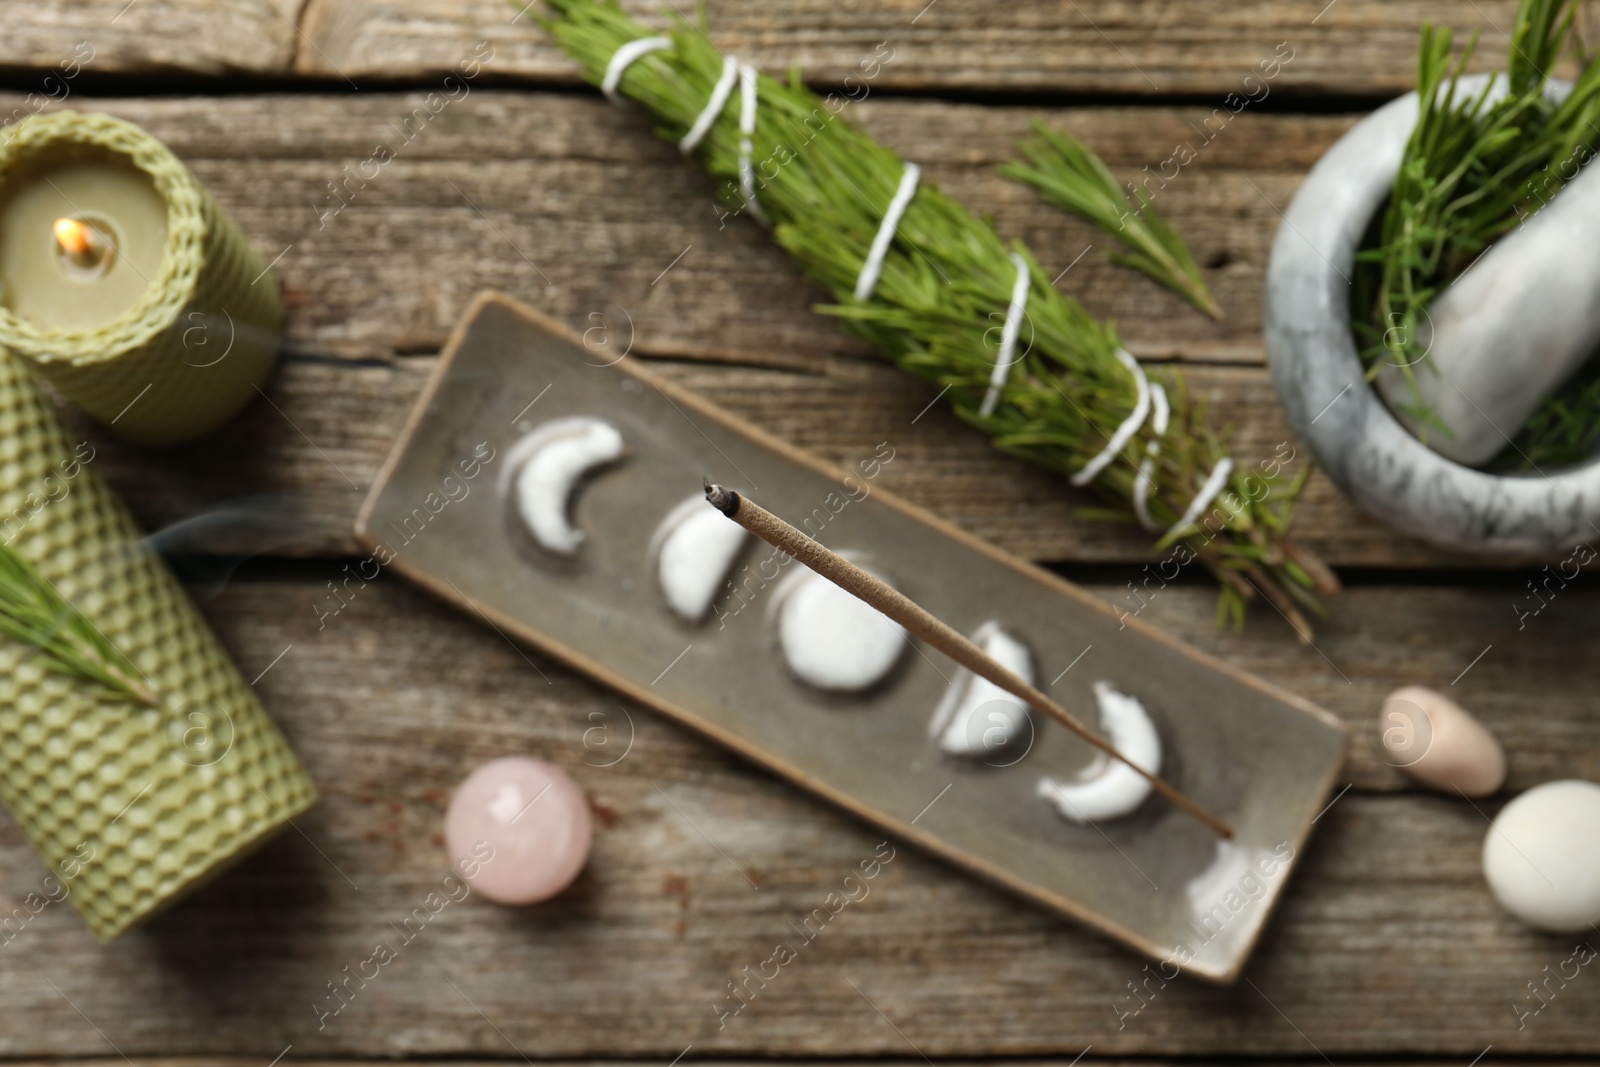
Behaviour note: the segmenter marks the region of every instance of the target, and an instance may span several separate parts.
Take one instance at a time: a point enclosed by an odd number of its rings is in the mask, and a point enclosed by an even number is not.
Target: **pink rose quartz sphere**
[[[525,757],[503,757],[481,765],[468,776],[454,794],[445,817],[445,839],[451,861],[458,866],[478,862],[478,874],[470,881],[473,890],[496,902],[511,905],[531,904],[549,899],[563,891],[580,874],[589,854],[592,837],[590,812],[583,791],[565,771],[548,761]]]

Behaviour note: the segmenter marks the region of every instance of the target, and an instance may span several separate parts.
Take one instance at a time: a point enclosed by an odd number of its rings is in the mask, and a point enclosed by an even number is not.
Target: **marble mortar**
[[[1418,440],[1393,414],[1366,380],[1349,321],[1349,290],[1355,252],[1371,220],[1386,199],[1418,114],[1418,96],[1412,92],[1377,110],[1342,137],[1314,167],[1284,215],[1269,262],[1264,303],[1264,330],[1269,369],[1291,427],[1329,477],[1362,507],[1390,525],[1445,549],[1508,556],[1530,556],[1562,550],[1600,531],[1600,461],[1554,472],[1497,475],[1465,467]],[[1485,76],[1462,78],[1462,94],[1482,91]],[[1565,93],[1569,87],[1552,83],[1552,93]]]

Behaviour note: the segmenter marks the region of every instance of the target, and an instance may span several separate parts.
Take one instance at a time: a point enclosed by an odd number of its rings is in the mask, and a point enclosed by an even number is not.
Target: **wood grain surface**
[[[1305,648],[1260,607],[1242,635],[1214,629],[1212,587],[1187,579],[1139,599],[1146,539],[1074,515],[1086,497],[988,447],[935,403],[935,391],[890,369],[810,309],[821,297],[755,226],[721,225],[711,185],[632,113],[605,107],[536,29],[496,0],[52,0],[6,5],[0,60],[0,123],[42,107],[104,109],[136,121],[173,146],[273,262],[289,303],[289,355],[263,400],[211,440],[165,453],[131,449],[84,425],[101,469],[184,564],[192,589],[325,791],[323,805],[238,870],[128,939],[98,947],[64,903],[16,921],[45,872],[8,818],[0,823],[0,1053],[14,1062],[163,1067],[392,1060],[469,1065],[540,1059],[597,1067],[648,1060],[1039,1064],[1272,1064],[1536,1063],[1600,1054],[1600,980],[1589,966],[1567,979],[1575,940],[1530,933],[1495,908],[1478,873],[1481,842],[1503,797],[1471,804],[1417,791],[1380,757],[1374,715],[1386,691],[1413,682],[1449,691],[1506,742],[1513,791],[1556,777],[1600,778],[1599,672],[1588,635],[1600,598],[1581,578],[1529,617],[1525,571],[1446,557],[1381,527],[1314,476],[1298,514],[1302,539],[1355,579]],[[384,575],[326,616],[356,550],[348,524],[458,316],[481,287],[501,288],[828,460],[844,461],[890,439],[899,452],[884,485],[1024,558],[1053,563],[1124,609],[1323,705],[1353,726],[1349,785],[1319,820],[1302,867],[1239,986],[1155,979],[1134,956],[902,847],[867,899],[848,907],[735,1017],[728,986],[765,960],[879,842],[867,829]],[[1146,361],[1179,363],[1249,459],[1289,440],[1261,360],[1259,292],[1278,215],[1315,159],[1377,99],[1408,87],[1416,29],[1424,17],[1483,32],[1485,53],[1503,53],[1512,0],[1453,3],[964,0],[712,0],[712,40],[773,71],[798,63],[815,85],[839,84],[884,39],[897,49],[852,115],[1010,237],[1021,238]],[[441,815],[451,789],[478,762],[518,751],[569,767],[590,795],[599,826],[594,861],[570,893],[532,910],[452,902],[364,986],[347,976],[442,884]],[[1229,316],[1217,324],[1105,261],[1096,236],[993,173],[1033,117],[1074,130],[1129,179],[1190,143],[1199,157],[1157,192],[1156,207],[1184,233]],[[1209,138],[1197,128],[1281,41],[1295,50],[1262,99]],[[481,41],[493,52],[473,79],[460,74]],[[468,91],[437,107],[449,71]],[[627,0],[659,26],[659,2]],[[65,79],[79,43],[94,54]],[[328,983],[349,980],[341,1011]]]
[[[1042,0],[997,4],[987,0],[794,0],[760,5],[724,0],[707,4],[709,38],[720,48],[772,71],[798,66],[812,82],[835,85],[860,72],[859,64],[884,40],[897,51],[880,79],[884,88],[930,91],[967,90],[1155,94],[1226,92],[1235,88],[1285,41],[1298,52],[1280,84],[1293,90],[1372,94],[1404,91],[1411,73],[1417,26],[1428,17],[1494,36],[1496,25],[1510,29],[1512,2],[1383,4],[1374,0],[1294,3],[1102,2],[1072,4]],[[309,0],[305,34],[318,47],[300,52],[296,70],[317,75],[428,74],[447,70],[480,39],[495,45],[501,75],[544,82],[577,80],[575,66],[526,20],[507,24],[514,7],[501,0]],[[666,26],[671,8],[651,0],[632,0],[624,6],[647,25]]]
[[[140,123],[172,145],[255,240],[287,291],[292,356],[270,390],[276,408],[260,403],[216,439],[165,455],[162,465],[107,447],[106,464],[152,528],[241,494],[294,489],[315,503],[297,552],[350,552],[353,510],[421,386],[433,353],[477,289],[497,286],[567,322],[610,351],[671,358],[662,371],[832,460],[891,437],[914,459],[894,473],[896,491],[1021,556],[1041,561],[1145,561],[1150,543],[1136,531],[1077,518],[1088,498],[1057,479],[997,455],[932,401],[938,392],[887,367],[810,308],[823,297],[755,225],[720,225],[709,183],[669,147],[651,139],[642,120],[583,97],[480,91],[449,105],[405,143],[398,130],[425,98],[416,94],[87,101]],[[1266,457],[1290,439],[1262,364],[1258,294],[1277,215],[1305,171],[1351,119],[1243,113],[1216,137],[1204,155],[1160,193],[1162,210],[1188,235],[1230,317],[1218,325],[1141,279],[1108,264],[1090,232],[993,172],[1037,109],[899,101],[862,105],[859,115],[873,133],[926,161],[935,180],[1066,271],[1057,283],[1124,327],[1131,348],[1146,358],[1181,362],[1220,425],[1233,425],[1239,458]],[[1468,561],[1438,553],[1360,513],[1317,475],[1299,513],[1305,542],[1337,566],[1458,566]],[[1119,169],[1132,172],[1205,117],[1203,110],[1117,108],[1041,112],[1084,136]],[[360,169],[378,141],[397,146],[399,155],[363,182]]]
[[[719,47],[774,72],[799,66],[813,84],[843,84],[885,40],[895,48],[895,58],[874,82],[886,89],[931,92],[1005,92],[1137,95],[1222,94],[1248,86],[1246,79],[1285,42],[1296,55],[1272,85],[1290,94],[1392,95],[1410,88],[1418,26],[1428,19],[1485,37],[1484,63],[1505,53],[1514,0],[1284,0],[1218,4],[1200,0],[1011,0],[778,0],[764,3],[712,0],[707,4],[709,37]],[[8,5],[8,35],[0,44],[0,64],[47,71],[82,40],[96,47],[95,72],[214,75],[234,70],[371,85],[441,77],[486,41],[496,56],[489,68],[499,79],[547,85],[576,85],[579,71],[532,22],[504,0],[224,0],[51,0]],[[627,0],[624,7],[649,26],[665,26],[672,5],[654,0]],[[693,15],[693,4],[677,0],[679,13]]]
[[[260,1067],[259,1061],[245,1057],[223,1056],[197,1057],[175,1056],[150,1057],[136,1056],[124,1059],[112,1057],[103,1058],[21,1059],[12,1061],[18,1067],[104,1067],[127,1064],[131,1067]],[[905,1059],[895,1056],[873,1059],[791,1060],[795,1067],[903,1067],[924,1062],[912,1054]],[[950,1059],[949,1067],[967,1067],[979,1063],[992,1067],[1069,1067],[1074,1058],[1039,1057],[1035,1058]],[[1173,1067],[1180,1063],[1195,1067],[1205,1067],[1227,1061],[1212,1057],[1177,1060],[1150,1057],[1132,1058],[1109,1057],[1097,1061],[1101,1067]],[[409,1061],[419,1067],[486,1067],[503,1063],[499,1060],[485,1058],[455,1059],[418,1058]],[[307,1058],[298,1062],[297,1067],[375,1067],[392,1061],[376,1060]],[[638,1061],[611,1059],[565,1060],[542,1060],[542,1067],[629,1067]],[[1535,1067],[1542,1062],[1537,1058],[1509,1057],[1499,1062],[1499,1067]],[[731,1058],[721,1061],[729,1067],[765,1067],[771,1060]],[[1257,1061],[1261,1067],[1289,1067],[1301,1061],[1286,1057],[1266,1057]],[[1402,1059],[1367,1059],[1371,1067],[1394,1067],[1410,1061]],[[1093,1053],[1079,1062],[1091,1062]]]
[[[1135,528],[1082,518],[1076,511],[1094,500],[1060,478],[1001,455],[952,415],[937,407],[924,413],[938,392],[882,364],[825,359],[826,374],[652,360],[652,369],[723,404],[735,413],[833,462],[850,462],[888,439],[905,462],[884,473],[885,486],[1025,559],[1064,563],[1143,563],[1154,558],[1149,538]],[[422,387],[434,358],[415,357],[378,365],[292,358],[267,387],[269,400],[251,404],[239,419],[204,441],[159,454],[122,445],[80,418],[74,421],[97,447],[97,464],[124,493],[147,529],[158,530],[192,517],[202,508],[273,506],[250,498],[263,494],[288,494],[297,515],[293,532],[271,535],[276,555],[353,554],[358,550],[349,529],[360,501]],[[1348,566],[1459,566],[1462,562],[1395,533],[1353,507],[1318,473],[1296,511],[1301,540],[1333,563]],[[1243,461],[1270,456],[1280,443],[1291,440],[1263,371],[1249,368],[1203,368],[1189,373],[1190,386],[1209,398],[1236,425],[1235,452]],[[241,542],[224,515],[184,536],[188,544],[222,550]]]
[[[316,54],[297,28],[304,0],[48,0],[39,3],[17,2],[5,4],[5,34],[0,43],[0,66],[23,76],[11,80],[25,91],[58,100],[71,92],[82,73],[105,74],[165,75],[175,73],[208,76],[284,73],[291,69],[301,46]]]
[[[108,1067],[125,1064],[142,1067],[260,1067],[259,1061],[248,1057],[136,1056],[124,1059],[113,1057],[98,1058],[22,1059],[11,1061],[18,1067]],[[902,1067],[923,1062],[912,1054],[904,1059],[894,1056],[873,1059],[789,1060],[796,1067]],[[968,1067],[979,1062],[989,1067],[1068,1067],[1074,1058],[1039,1057],[1035,1058],[950,1059],[949,1067]],[[1129,1058],[1108,1057],[1098,1061],[1101,1067],[1169,1067],[1181,1063],[1194,1067],[1205,1067],[1227,1061],[1212,1057],[1177,1060],[1151,1057]],[[486,1067],[503,1063],[499,1060],[486,1058],[463,1058],[457,1059],[417,1058],[409,1061],[419,1067]],[[344,1059],[305,1058],[296,1067],[372,1067],[393,1061],[348,1058]],[[638,1061],[609,1059],[564,1060],[556,1059],[541,1061],[547,1067],[628,1067]],[[763,1067],[772,1061],[764,1059],[728,1058],[720,1061],[730,1067]],[[1508,1057],[1498,1062],[1500,1067],[1535,1067],[1543,1061],[1527,1057]],[[1256,1061],[1262,1067],[1289,1067],[1301,1061],[1286,1057],[1265,1057]],[[1374,1067],[1396,1067],[1408,1060],[1379,1058],[1363,1061]],[[1095,1057],[1084,1057],[1085,1064]]]
[[[634,324],[638,348],[658,355],[806,367],[819,353],[869,354],[810,308],[823,297],[754,223],[726,221],[711,180],[652,133],[643,115],[610,108],[595,93],[531,95],[462,85],[454,102],[428,93],[288,94],[201,99],[71,99],[70,106],[105,110],[139,123],[171,146],[254,239],[289,292],[292,341],[320,352],[362,358],[437,351],[473,292],[495,286],[585,329],[607,318]],[[926,177],[1029,247],[1094,313],[1122,323],[1130,349],[1144,358],[1261,364],[1260,289],[1272,237],[1302,175],[1354,120],[1348,116],[1285,116],[1245,110],[1203,141],[1210,108],[1032,108],[871,99],[848,110],[874,135],[925,166]],[[1167,184],[1151,182],[1159,211],[1183,233],[1229,317],[1216,324],[1146,280],[1109,264],[1097,234],[995,173],[1036,118],[1077,132],[1126,178],[1156,171],[1181,143],[1194,147],[1198,157]],[[380,144],[394,153],[386,164],[373,160]]]
[[[843,910],[741,1014],[717,1024],[727,984],[767,957],[880,839],[849,819],[553,665],[387,575],[354,592],[320,631],[315,604],[342,564],[325,560],[234,582],[205,605],[248,677],[270,666],[257,685],[326,794],[323,804],[241,869],[141,932],[98,947],[64,905],[47,908],[0,948],[0,1055],[22,1056],[187,1053],[316,1056],[639,1056],[666,1062],[692,1044],[695,1055],[1074,1056],[1092,1043],[1095,1056],[1256,1054],[1313,1058],[1424,1051],[1468,1061],[1492,1042],[1498,1052],[1593,1052],[1600,987],[1585,970],[1517,1030],[1525,984],[1569,957],[1575,939],[1531,934],[1492,904],[1478,875],[1479,849],[1499,800],[1472,805],[1435,795],[1382,793],[1400,782],[1362,743],[1349,768],[1361,784],[1327,809],[1259,951],[1232,990],[1172,980],[1140,1012],[1125,983],[1145,980],[1144,961],[902,847],[866,899]],[[1347,687],[1320,657],[1264,630],[1226,639],[1211,631],[1205,590],[1161,594],[1148,609],[1161,624],[1363,722],[1386,685],[1420,677],[1444,687],[1472,654],[1464,628],[1476,624],[1496,645],[1455,688],[1510,745],[1515,788],[1553,775],[1595,775],[1596,723],[1586,711],[1598,670],[1550,647],[1600,604],[1582,592],[1540,638],[1500,636],[1501,594],[1444,589],[1406,594],[1351,590],[1361,620],[1326,634],[1321,650],[1353,680]],[[327,984],[367,957],[445,876],[438,836],[448,792],[479,761],[510,752],[540,754],[570,768],[592,799],[599,827],[593,860],[573,890],[547,905],[514,911],[471,899],[449,904],[333,1017]],[[13,907],[43,874],[9,824],[0,831],[0,886]],[[1558,678],[1534,715],[1505,683],[1527,677]],[[1405,630],[1449,624],[1450,637],[1408,643]]]

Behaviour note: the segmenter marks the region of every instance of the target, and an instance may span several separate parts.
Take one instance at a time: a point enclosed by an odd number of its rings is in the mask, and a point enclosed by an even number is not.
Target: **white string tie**
[[[621,105],[622,99],[617,91],[623,76],[629,67],[640,58],[652,52],[671,49],[673,41],[664,35],[634,39],[619,46],[610,59],[600,87],[607,99],[615,105]]]
[[[1151,408],[1151,391],[1149,383],[1136,360],[1124,349],[1120,347],[1115,352],[1116,359],[1134,376],[1137,392],[1137,400],[1133,410],[1111,437],[1107,445],[1070,479],[1071,484],[1080,487],[1087,485],[1114,459],[1142,425]]]
[[[722,71],[709,96],[706,104],[678,145],[681,152],[687,154],[698,146],[722,112],[739,77],[739,62],[733,57],[724,55]]]
[[[913,163],[905,163],[897,189],[886,209],[857,279],[853,295],[858,300],[867,300],[873,293],[890,245],[896,233],[900,220],[915,194],[920,176],[920,167]]]
[[[739,68],[741,100],[739,129],[740,135],[738,161],[741,195],[746,207],[754,218],[764,221],[766,217],[758,204],[755,194],[755,176],[751,156],[757,104],[757,81],[758,73],[755,68],[747,64],[741,64]]]
[[[1225,456],[1219,460],[1206,481],[1181,518],[1167,532],[1166,536],[1186,530],[1196,521],[1222,489],[1233,467],[1232,459]]]
[[[994,412],[1014,360],[1013,355],[1029,293],[1031,278],[1027,262],[1014,251],[1009,258],[1017,270],[996,357],[996,362],[990,378],[988,389],[979,408],[980,417],[989,417]]]
[[[1151,421],[1154,438],[1147,447],[1151,455],[1158,454],[1160,447],[1158,439],[1164,435],[1168,427],[1170,412],[1168,400],[1164,387],[1159,383],[1151,383],[1153,410]]]
[[[1153,409],[1151,420],[1152,437],[1146,446],[1147,456],[1141,463],[1133,488],[1133,508],[1142,527],[1153,532],[1160,528],[1148,511],[1148,499],[1153,481],[1155,463],[1161,449],[1160,439],[1164,436],[1168,426],[1170,410],[1164,387],[1159,382],[1150,384]]]

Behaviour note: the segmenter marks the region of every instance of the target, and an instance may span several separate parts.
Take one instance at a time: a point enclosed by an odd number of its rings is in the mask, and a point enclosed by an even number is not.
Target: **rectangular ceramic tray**
[[[651,376],[631,358],[608,365],[560,326],[502,295],[482,294],[458,329],[357,519],[357,536],[370,548],[391,551],[395,569],[495,626],[897,836],[1150,955],[1212,980],[1233,981],[1262,927],[1343,760],[1345,731],[1328,713],[1114,612],[1103,601],[894,497],[871,481],[895,446],[889,442],[848,472],[835,469]],[[930,648],[904,655],[888,682],[858,698],[824,694],[794,680],[777,649],[770,610],[774,589],[736,568],[743,590],[697,626],[680,621],[666,606],[651,555],[652,533],[670,510],[700,492],[702,474],[742,491],[792,523],[820,513],[818,539],[888,577],[900,590],[963,633],[996,620],[1031,647],[1039,684],[1093,727],[1099,719],[1091,686],[1102,679],[1139,699],[1156,722],[1164,747],[1163,776],[1238,829],[1225,845],[1193,819],[1153,797],[1131,815],[1086,827],[1066,822],[1034,792],[1041,776],[1073,777],[1094,759],[1086,744],[1042,720],[1024,757],[981,762],[944,756],[930,741],[930,719],[958,669]],[[544,422],[579,415],[602,417],[622,432],[627,458],[585,483],[571,510],[588,537],[573,561],[543,559],[515,518],[510,488],[514,442]],[[471,493],[439,504],[481,441],[495,449]]]

